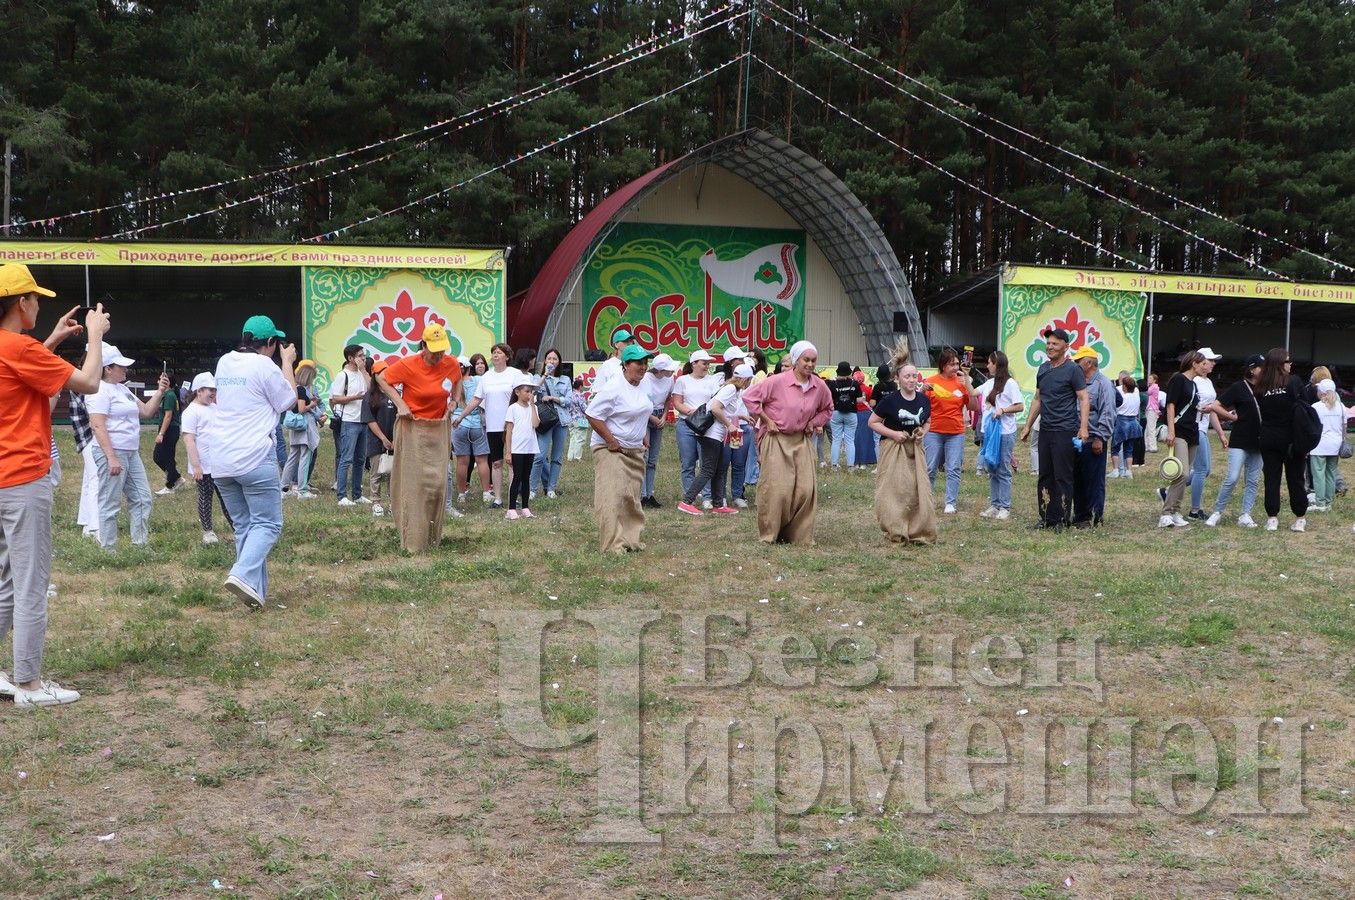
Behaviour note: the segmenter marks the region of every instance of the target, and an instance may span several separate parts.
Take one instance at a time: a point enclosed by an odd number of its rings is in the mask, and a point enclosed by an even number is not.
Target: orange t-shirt
[[[963,434],[965,430],[965,421],[964,417],[969,398],[969,390],[959,380],[946,378],[939,374],[927,377],[924,381],[944,390],[950,396],[943,396],[941,391],[936,390],[926,393],[931,405],[931,431],[940,434]]]
[[[73,366],[54,354],[38,341],[26,335],[0,329],[0,489],[27,484],[47,475],[51,466],[51,417],[49,399],[64,387],[74,370]]]
[[[389,365],[381,374],[387,383],[393,387],[404,386],[402,397],[416,419],[441,419],[448,411],[449,392],[442,384],[449,379],[453,385],[461,380],[462,372],[459,362],[454,356],[446,355],[436,366],[429,366],[420,352]]]

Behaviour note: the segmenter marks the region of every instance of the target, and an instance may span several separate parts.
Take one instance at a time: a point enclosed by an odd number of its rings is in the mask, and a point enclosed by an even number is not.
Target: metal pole
[[[1292,300],[1287,300],[1286,309],[1285,336],[1285,340],[1284,344],[1287,351],[1290,346],[1292,307]]]
[[[4,235],[9,236],[11,220],[10,213],[11,183],[11,141],[9,137],[5,138],[4,153],[3,200],[2,222]]]
[[[1151,372],[1152,366],[1154,343],[1155,309],[1155,292],[1149,292],[1148,297],[1149,304],[1148,309],[1148,319],[1149,327],[1148,332],[1147,355],[1144,361],[1144,373],[1143,375],[1145,382]]]
[[[86,265],[84,266],[85,288],[85,304],[86,308],[92,308],[90,284],[90,267]]]

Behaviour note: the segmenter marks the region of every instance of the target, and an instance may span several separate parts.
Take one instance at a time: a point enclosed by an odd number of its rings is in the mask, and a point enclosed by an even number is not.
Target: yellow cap
[[[56,297],[56,292],[39,286],[34,279],[28,267],[22,264],[5,264],[0,266],[0,297],[8,297],[26,294],[32,292],[48,297]]]
[[[299,360],[295,365],[294,372],[298,372],[303,367],[309,366],[312,368],[317,368],[315,361],[307,358]]]
[[[422,340],[429,351],[436,352],[450,352],[450,341],[445,327],[435,324],[430,324],[424,327]]]
[[[1090,359],[1097,360],[1099,365],[1099,354],[1089,346],[1084,346],[1077,349],[1072,356],[1072,360],[1077,361],[1084,359]]]

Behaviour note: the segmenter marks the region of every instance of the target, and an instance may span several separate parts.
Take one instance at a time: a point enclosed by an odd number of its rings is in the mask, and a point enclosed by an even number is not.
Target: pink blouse
[[[787,371],[768,377],[745,390],[742,395],[743,404],[760,432],[764,429],[759,415],[765,415],[783,432],[803,432],[812,427],[823,427],[830,420],[833,408],[830,390],[822,379],[811,376],[809,386],[803,386],[796,380],[793,372]]]

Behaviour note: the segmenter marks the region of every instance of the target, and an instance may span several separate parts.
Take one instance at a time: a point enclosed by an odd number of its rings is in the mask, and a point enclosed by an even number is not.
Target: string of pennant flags
[[[961,125],[974,131],[1054,172],[1066,179],[1074,182],[1146,217],[1157,223],[1205,245],[1271,277],[1284,280],[1286,276],[1261,264],[1253,257],[1246,256],[1162,217],[1081,177],[1076,174],[1015,145],[971,122],[933,103],[902,86],[845,57],[819,41],[772,16],[763,15],[762,20],[778,26],[790,34],[819,49],[863,74],[916,101]]]
[[[775,0],[758,0],[822,36],[917,86],[938,95],[957,107],[965,110],[979,118],[1007,129],[1042,146],[1067,156],[1106,174],[1116,177],[1178,205],[1247,232],[1258,238],[1273,242],[1289,250],[1306,255],[1341,270],[1355,273],[1354,267],[1293,243],[1255,227],[1235,220],[1143,181],[1130,174],[1106,165],[1039,136],[970,105],[935,86],[911,75],[855,46],[851,42],[820,27],[808,19],[782,6]],[[775,19],[770,19],[780,25],[786,26]],[[1261,267],[1267,274],[1272,271]]]
[[[49,217],[12,223],[13,230],[36,226],[50,228],[61,222],[110,211],[134,209],[140,206],[282,175],[327,164],[424,135],[431,135],[410,149],[421,148],[443,134],[431,134],[459,123],[465,124],[445,133],[449,134],[490,117],[552,94],[592,77],[689,40],[712,29],[730,24],[749,13],[747,9],[736,11],[743,3],[731,2],[694,19],[636,40],[619,50],[591,62],[573,71],[449,118],[437,121],[398,135],[342,150],[327,156],[205,184],[145,196],[123,202],[79,210]],[[328,172],[329,177],[351,171],[355,166]],[[224,211],[232,205],[224,205],[205,214]],[[395,154],[387,154],[368,162],[383,161]],[[679,40],[656,46],[678,34]],[[697,28],[712,19],[721,20]]]
[[[616,60],[601,68],[585,67],[584,74],[571,73],[572,80],[556,79],[546,90],[536,93],[525,92],[489,105],[487,112],[461,122],[451,129],[411,145],[405,145],[380,156],[356,162],[347,166],[318,174],[306,179],[260,192],[248,197],[225,202],[214,207],[166,220],[101,236],[98,240],[114,240],[132,238],[144,233],[214,215],[283,195],[332,178],[388,160],[398,155],[419,150],[438,140],[538,101],[561,91],[689,41],[711,30],[727,26],[748,13],[739,12],[698,29],[688,29],[680,36],[635,55]]]
[[[1101,246],[1016,205],[916,153],[804,86],[782,71],[754,54],[753,59],[769,71],[809,97],[913,159],[1007,208],[1034,221],[1038,224],[1090,249],[1098,255],[1107,256],[1141,271],[1151,271],[1148,267],[1134,260]]]
[[[305,239],[300,243],[316,243],[334,239],[351,230],[371,222],[406,210],[444,196],[476,181],[561,145],[651,104],[667,98],[723,70],[747,57],[748,53],[740,53],[726,61],[703,71],[679,85],[573,131],[518,154],[492,167],[439,190],[397,206],[362,218],[347,225]]]

